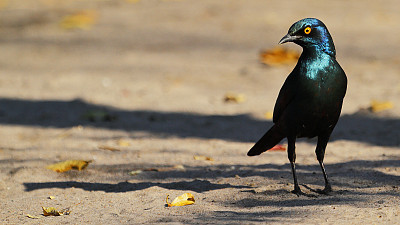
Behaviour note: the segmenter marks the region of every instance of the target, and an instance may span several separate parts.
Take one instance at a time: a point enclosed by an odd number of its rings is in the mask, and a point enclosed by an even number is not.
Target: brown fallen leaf
[[[167,195],[166,202],[168,207],[177,206],[182,206],[194,204],[195,202],[194,196],[190,193],[186,193],[182,195],[177,197],[170,203],[169,204],[168,199],[169,195]]]
[[[245,101],[246,99],[244,94],[236,94],[232,93],[228,93],[226,94],[225,94],[224,98],[224,102],[237,103],[241,103]]]
[[[115,151],[122,151],[120,149],[113,147],[104,145],[101,145],[97,147],[102,150]]]
[[[290,50],[279,46],[269,50],[263,50],[260,54],[260,61],[264,64],[271,66],[276,66],[293,63],[297,61],[300,55],[297,51],[291,50]]]
[[[196,160],[213,161],[215,160],[211,157],[209,157],[201,155],[196,155],[192,157]]]
[[[272,148],[267,151],[286,151],[286,146],[278,144],[279,145],[276,145]]]
[[[98,12],[94,10],[85,10],[77,12],[66,16],[61,20],[59,24],[61,28],[68,30],[73,29],[90,29],[97,21],[98,16]]]
[[[70,213],[70,212],[69,208],[68,208],[61,210],[57,210],[56,208],[52,207],[42,207],[44,217],[45,216],[54,216],[69,215]]]
[[[92,161],[74,160],[69,160],[65,161],[54,164],[47,166],[47,170],[48,169],[58,172],[64,172],[68,171],[72,169],[75,169],[80,171],[84,169],[88,166],[88,164],[92,162]]]
[[[369,110],[375,113],[378,112],[386,110],[391,109],[394,107],[393,103],[389,101],[380,101],[372,100],[368,109]]]

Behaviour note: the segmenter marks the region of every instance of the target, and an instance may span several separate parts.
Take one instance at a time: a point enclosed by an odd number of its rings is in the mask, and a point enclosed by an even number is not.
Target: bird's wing
[[[276,123],[288,105],[293,99],[295,95],[296,91],[295,80],[295,76],[289,75],[283,85],[279,93],[277,100],[275,104],[273,115],[273,122]]]

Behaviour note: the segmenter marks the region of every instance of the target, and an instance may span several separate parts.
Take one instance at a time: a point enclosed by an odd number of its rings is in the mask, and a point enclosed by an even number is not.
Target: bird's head
[[[282,44],[288,42],[293,42],[301,46],[306,49],[313,48],[320,50],[334,57],[336,53],[333,41],[331,36],[329,32],[324,23],[317,19],[313,18],[307,18],[299,21],[293,24],[289,29],[288,34],[283,37],[278,44]]]

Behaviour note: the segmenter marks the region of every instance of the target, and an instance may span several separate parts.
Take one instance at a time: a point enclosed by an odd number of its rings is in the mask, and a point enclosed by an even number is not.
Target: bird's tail
[[[281,132],[280,133],[278,129],[274,124],[274,126],[270,128],[258,142],[251,148],[247,154],[248,156],[252,156],[259,155],[264,152],[272,148],[282,140],[285,136]]]

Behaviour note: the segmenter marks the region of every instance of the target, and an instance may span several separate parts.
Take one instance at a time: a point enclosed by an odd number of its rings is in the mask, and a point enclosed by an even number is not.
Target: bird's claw
[[[328,186],[327,186],[323,189],[322,190],[320,189],[317,190],[317,193],[321,194],[328,195],[332,192],[332,189],[330,185]]]
[[[290,191],[298,196],[298,197],[302,196],[311,197],[313,198],[318,197],[312,194],[308,194],[303,192],[299,189],[296,189],[292,191]]]
[[[300,195],[304,195],[304,194],[301,190],[299,186],[295,186],[294,190],[291,191],[292,193],[297,195],[299,198]]]
[[[299,198],[300,194],[304,194],[303,193],[300,189],[297,190],[295,189],[291,191],[291,193],[296,194]]]

